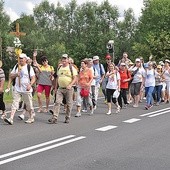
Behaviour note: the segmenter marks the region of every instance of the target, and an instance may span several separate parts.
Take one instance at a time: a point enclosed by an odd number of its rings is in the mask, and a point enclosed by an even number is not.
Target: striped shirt
[[[4,72],[2,68],[0,68],[0,82],[3,80],[5,80],[5,76]]]

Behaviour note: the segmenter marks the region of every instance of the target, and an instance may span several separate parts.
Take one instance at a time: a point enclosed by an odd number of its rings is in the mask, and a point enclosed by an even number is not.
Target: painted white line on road
[[[0,161],[0,165],[2,165],[16,160],[21,159],[25,157],[26,157],[39,153],[55,148],[59,147],[60,146],[68,144],[85,138],[87,137],[83,136],[79,136],[81,137],[74,138],[60,143],[56,144],[46,147],[33,151],[20,155],[4,160]]]
[[[145,114],[139,115],[142,117],[150,115],[156,113],[163,111],[168,110],[170,109],[170,107],[163,109],[151,112]]]
[[[163,114],[170,113],[170,110],[169,110],[167,111],[166,111],[159,113],[148,116],[149,117],[151,118],[152,117],[158,116]]]
[[[102,127],[94,130],[101,131],[107,131],[118,127],[116,126],[109,125],[104,127]]]
[[[58,142],[63,141],[61,140],[65,140],[76,136],[74,135],[71,135],[67,136],[53,140],[39,144],[25,148],[18,150],[8,153],[1,155],[0,154],[0,159],[11,156],[17,154],[27,151],[38,148],[44,146]]]
[[[141,120],[142,119],[133,118],[128,120],[126,120],[122,122],[129,123],[133,123]]]

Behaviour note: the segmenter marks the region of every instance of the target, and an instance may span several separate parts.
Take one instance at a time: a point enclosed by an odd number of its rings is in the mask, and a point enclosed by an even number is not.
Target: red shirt
[[[131,75],[129,71],[127,69],[123,70],[120,69],[119,71],[120,75],[120,88],[124,89],[128,89],[129,83],[129,81],[123,82],[123,80],[128,79],[130,78],[131,80]]]

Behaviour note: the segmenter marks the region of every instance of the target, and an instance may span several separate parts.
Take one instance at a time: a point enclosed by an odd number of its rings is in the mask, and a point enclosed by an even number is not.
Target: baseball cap
[[[22,58],[26,58],[27,60],[27,55],[25,53],[21,53],[19,57]]]
[[[68,54],[63,54],[61,58],[65,58],[68,59],[68,57],[69,59]]]
[[[124,63],[119,64],[122,66],[126,66],[126,64]]]
[[[140,58],[136,58],[135,62],[141,62]]]
[[[165,62],[161,61],[160,60],[159,65],[164,65],[164,63]]]
[[[98,60],[99,60],[99,56],[93,56],[93,61]]]
[[[170,63],[170,60],[168,59],[167,59],[164,61]]]
[[[156,67],[161,69],[163,67],[160,65],[156,65],[158,66]]]
[[[106,59],[110,60],[112,57],[111,58],[110,54],[107,54],[105,58]]]

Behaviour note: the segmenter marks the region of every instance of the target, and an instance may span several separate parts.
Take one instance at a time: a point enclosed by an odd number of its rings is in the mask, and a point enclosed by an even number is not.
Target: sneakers
[[[24,122],[29,124],[34,123],[35,119],[34,121],[34,118],[30,118],[26,121]]]
[[[87,113],[87,109],[82,109],[82,112]]]
[[[4,118],[4,121],[10,125],[13,125],[13,119],[9,118]]]
[[[133,107],[136,108],[139,106],[135,104],[134,103]]]
[[[81,113],[80,112],[76,112],[78,113],[74,116],[77,117],[81,117]]]
[[[93,108],[95,111],[97,108],[96,104]]]
[[[94,113],[94,109],[92,109],[89,114],[91,117]]]
[[[52,124],[56,124],[57,123],[57,119],[53,117],[54,118],[52,118],[47,121]]]
[[[6,113],[2,113],[1,118],[3,121],[6,116],[7,116]]]
[[[153,107],[153,105],[146,105],[145,108],[147,110]]]
[[[110,115],[111,115],[111,110],[110,110],[105,114]]]
[[[21,120],[24,120],[25,117],[24,114],[22,114],[17,117]]]
[[[118,106],[116,112],[117,113],[121,112],[120,111],[120,106]]]

